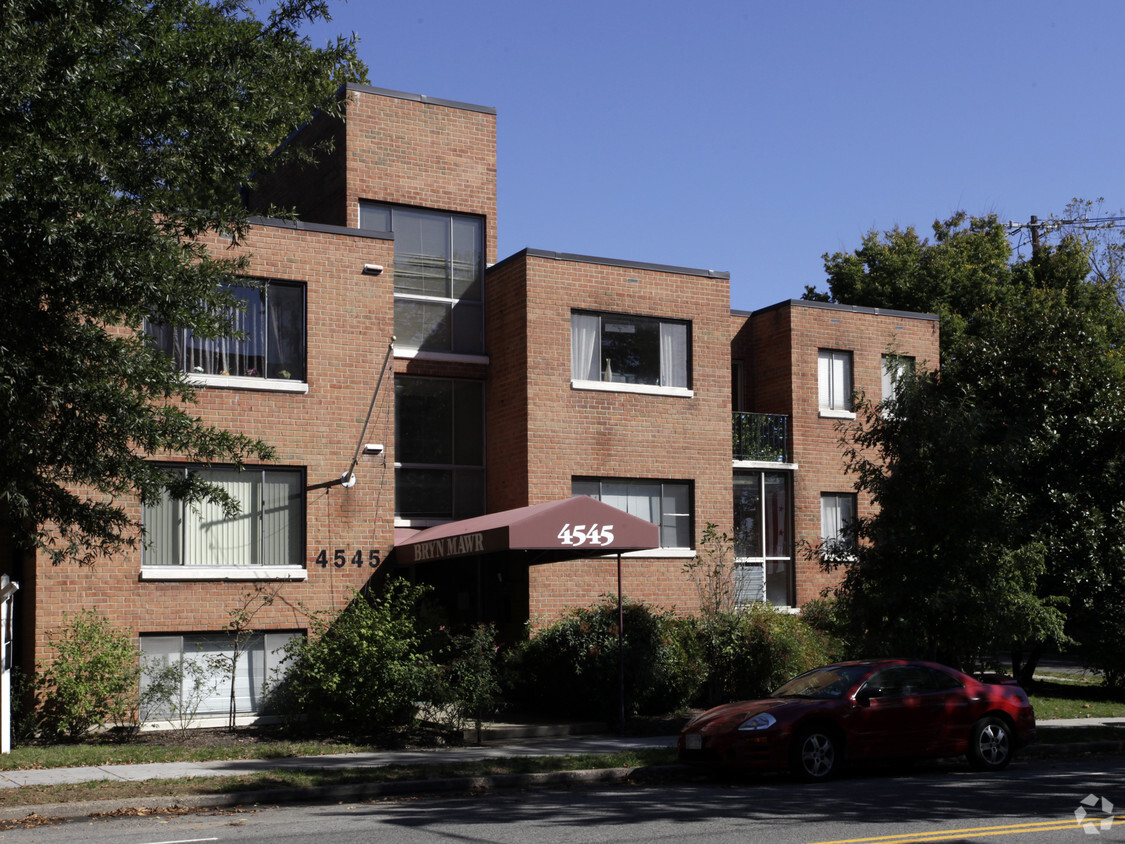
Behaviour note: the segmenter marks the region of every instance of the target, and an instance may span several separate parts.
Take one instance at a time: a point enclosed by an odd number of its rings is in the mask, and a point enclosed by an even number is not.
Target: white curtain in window
[[[822,408],[830,408],[832,404],[831,379],[831,352],[821,351],[818,355],[818,380],[819,406]]]
[[[855,518],[855,510],[854,497],[849,494],[824,494],[821,498],[821,538],[825,541],[844,539],[844,528]]]
[[[882,360],[882,396],[884,400],[895,398],[897,394],[897,385],[907,372],[914,372],[914,359],[909,357],[894,355],[883,355]]]
[[[595,381],[599,380],[598,354],[600,346],[600,318],[596,315],[573,313],[572,318],[572,341],[571,345],[572,365],[572,379],[579,380]]]
[[[823,409],[850,410],[851,377],[850,368],[851,358],[849,353],[821,350],[818,355],[819,404]]]
[[[663,322],[660,325],[660,370],[661,386],[687,388],[687,327],[685,323]]]
[[[850,358],[844,353],[834,353],[832,359],[832,408],[845,410],[850,408],[850,374],[849,370]]]
[[[185,506],[184,518],[184,566],[241,566],[258,564],[260,559],[255,539],[260,512],[259,490],[261,481],[261,473],[249,473],[232,470],[216,470],[208,473],[208,480],[228,493],[240,506],[240,512],[228,518],[218,504],[205,501]]]
[[[661,525],[661,485],[657,483],[625,482],[603,481],[601,500],[630,514],[651,522],[657,525]]]
[[[232,309],[229,314],[233,332],[238,333],[237,337],[228,336],[212,339],[206,339],[190,334],[186,341],[187,346],[185,350],[187,371],[238,376],[262,376],[261,368],[264,364],[264,341],[266,334],[266,287],[245,286],[233,288],[233,294],[245,304],[245,309]]]

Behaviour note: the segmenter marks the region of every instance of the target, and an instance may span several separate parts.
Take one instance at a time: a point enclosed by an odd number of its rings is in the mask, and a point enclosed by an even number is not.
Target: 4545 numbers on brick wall
[[[381,553],[379,549],[357,550],[349,554],[346,549],[333,549],[330,558],[328,549],[320,549],[315,559],[315,564],[325,568],[331,563],[336,568],[343,568],[349,564],[358,567],[366,566],[372,568],[377,568],[381,563]]]

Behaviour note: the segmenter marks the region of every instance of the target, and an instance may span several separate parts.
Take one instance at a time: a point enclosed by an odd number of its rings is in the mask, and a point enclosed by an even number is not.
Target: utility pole
[[[1116,227],[1118,223],[1125,222],[1125,216],[1107,216],[1094,218],[1062,219],[1050,219],[1041,223],[1036,215],[1032,215],[1026,224],[1010,220],[1007,226],[1009,235],[1013,235],[1024,229],[1030,230],[1033,257],[1039,253],[1041,240],[1041,231],[1046,232],[1064,227],[1072,229],[1092,230]]]

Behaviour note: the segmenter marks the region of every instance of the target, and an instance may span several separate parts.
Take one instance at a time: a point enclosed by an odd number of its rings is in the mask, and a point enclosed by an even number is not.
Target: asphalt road
[[[1109,756],[1080,759],[1018,761],[1001,774],[980,774],[950,763],[923,765],[906,774],[883,769],[870,770],[827,783],[804,785],[780,776],[666,785],[623,785],[505,791],[455,798],[426,798],[319,805],[266,806],[172,817],[135,817],[89,820],[0,832],[0,842],[161,842],[316,842],[320,844],[351,842],[502,842],[548,844],[559,842],[764,842],[790,844],[849,841],[855,844],[902,844],[926,841],[1031,843],[1125,841],[1125,757]],[[1107,813],[1101,799],[1120,806],[1121,822],[1103,828]],[[1081,807],[1093,832],[1083,831],[1074,815]]]

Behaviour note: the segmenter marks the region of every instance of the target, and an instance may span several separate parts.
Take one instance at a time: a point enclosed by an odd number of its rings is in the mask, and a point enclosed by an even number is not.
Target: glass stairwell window
[[[394,287],[396,348],[473,355],[483,354],[483,282],[485,262],[484,219],[477,216],[364,201],[360,203],[360,228],[395,233]]]

